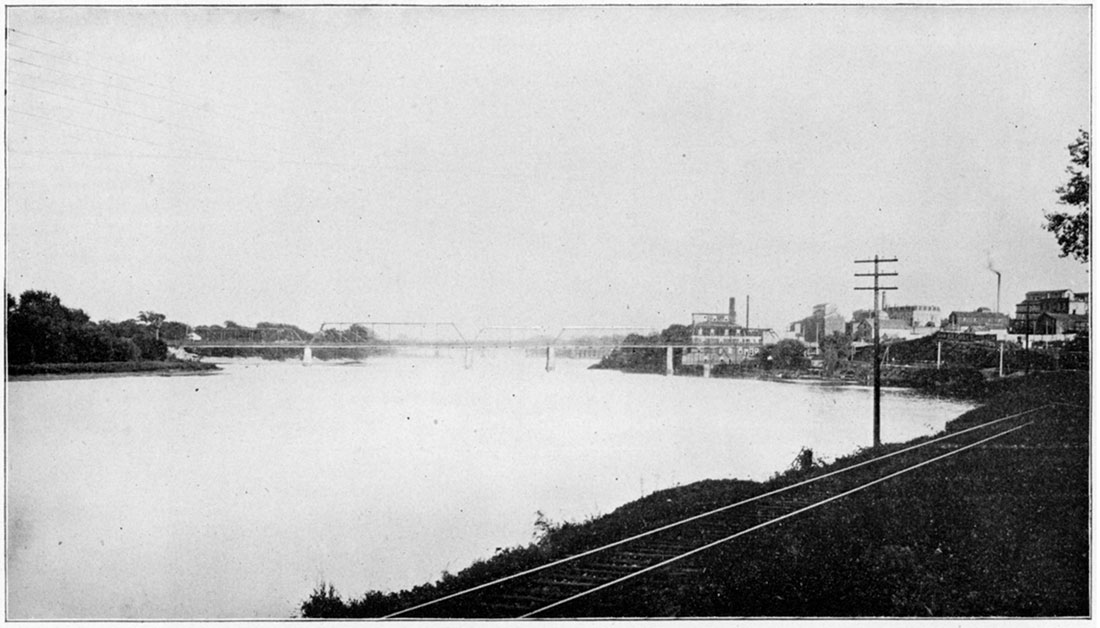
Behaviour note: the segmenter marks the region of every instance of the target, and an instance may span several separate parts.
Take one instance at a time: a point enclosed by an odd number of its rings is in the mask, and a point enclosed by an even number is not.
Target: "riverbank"
[[[940,368],[929,366],[885,365],[881,373],[881,387],[893,389],[908,389],[943,398],[960,399],[980,399],[988,394],[988,383],[999,379],[992,370],[987,374],[976,368],[948,364]],[[720,364],[713,367],[708,377],[716,379],[743,379],[772,382],[830,386],[871,386],[873,382],[870,363],[853,363],[831,376],[807,369],[764,369],[750,365]],[[663,374],[664,364],[640,360],[637,364],[625,365],[602,362],[588,368],[595,370],[614,370],[631,374]],[[673,375],[685,377],[706,377],[704,368],[699,365],[676,365]]]
[[[216,364],[198,361],[168,360],[160,361],[110,362],[37,364],[8,365],[7,374],[10,381],[34,379],[75,378],[139,374],[190,374],[211,373],[220,370]]]
[[[940,397],[959,399],[980,399],[988,396],[990,383],[1000,379],[993,373],[987,374],[976,368],[954,365],[946,365],[942,367],[928,366],[884,365],[881,372],[881,384],[882,388],[908,389]],[[787,383],[791,382],[837,386],[872,386],[873,382],[870,364],[854,363],[830,376],[804,369],[787,371],[767,370],[736,365],[719,365],[714,368],[711,377],[718,378],[754,379]],[[702,375],[702,367],[683,367],[688,375]]]
[[[702,554],[676,571],[659,571],[570,607],[570,617],[745,617],[1084,616],[1089,613],[1088,373],[1060,371],[989,383],[982,405],[949,423],[948,431],[1051,403],[1063,403],[1037,424],[1021,432],[1010,447],[982,447],[922,471],[857,494],[803,516],[757,532]],[[302,604],[305,617],[375,617],[551,561],[806,478],[804,471],[789,471],[766,482],[711,480],[657,492],[584,523],[540,522],[538,541],[528,546],[507,549],[454,575],[398,593],[371,592],[346,602],[333,590],[322,588]],[[874,455],[865,450],[812,472],[826,472]],[[906,446],[900,444],[876,449],[875,455]]]

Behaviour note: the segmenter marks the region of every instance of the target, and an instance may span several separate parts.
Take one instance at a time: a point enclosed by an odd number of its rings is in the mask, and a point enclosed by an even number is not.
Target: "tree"
[[[14,300],[9,298],[9,311],[7,324],[8,356],[9,362],[13,364],[36,362],[71,362],[80,361],[88,346],[87,328],[91,326],[89,317],[81,310],[66,308],[57,296],[45,291],[27,290],[21,294],[17,305],[12,306]]]
[[[805,353],[805,346],[801,341],[789,338],[781,340],[774,345],[765,346],[762,351],[760,357],[766,364],[767,369],[774,368],[786,370],[797,370],[805,367],[808,363]]]
[[[843,335],[838,332],[834,332],[831,336],[824,337],[821,341],[824,374],[831,377],[842,364],[851,360],[854,354],[854,350],[851,340],[847,335]]]
[[[58,297],[46,291],[27,290],[17,300],[8,295],[7,342],[9,364],[44,363],[76,363],[145,360],[163,360],[166,353],[166,346],[149,333],[150,325],[131,320],[114,323],[105,320],[94,324],[82,310],[65,307]]]
[[[166,320],[166,315],[151,311],[143,311],[139,313],[139,320],[143,323],[152,326],[155,331],[154,337],[159,340],[160,330],[162,323]]]
[[[660,338],[662,343],[688,345],[692,344],[692,329],[691,325],[673,324],[667,328],[660,332]]]
[[[1055,234],[1062,251],[1061,257],[1071,256],[1084,264],[1089,261],[1089,232],[1090,210],[1089,190],[1090,184],[1090,137],[1087,131],[1081,130],[1078,139],[1068,146],[1072,163],[1065,169],[1070,176],[1069,182],[1055,191],[1059,193],[1059,204],[1066,205],[1076,209],[1072,212],[1053,212],[1044,214],[1047,221],[1045,228]]]
[[[166,339],[174,341],[184,340],[190,328],[184,323],[177,321],[165,321],[160,328],[161,335]]]

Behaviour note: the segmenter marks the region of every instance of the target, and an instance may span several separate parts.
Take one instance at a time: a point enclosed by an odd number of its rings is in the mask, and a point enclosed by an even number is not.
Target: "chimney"
[[[736,317],[735,298],[731,297],[729,300],[729,309],[730,325],[736,325]]]
[[[1000,314],[1000,307],[1001,285],[1001,273],[997,271],[997,289],[996,308],[996,312]]]
[[[747,328],[749,327],[750,317],[750,295],[746,295],[746,306],[745,327]]]

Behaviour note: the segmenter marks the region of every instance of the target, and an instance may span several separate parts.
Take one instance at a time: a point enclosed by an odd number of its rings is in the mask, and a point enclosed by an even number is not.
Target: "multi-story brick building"
[[[1025,300],[1017,304],[1015,317],[1012,323],[1012,330],[1017,333],[1036,333],[1041,315],[1046,313],[1088,317],[1089,311],[1089,292],[1076,293],[1067,289],[1062,290],[1032,291],[1025,293]]]
[[[894,320],[882,314],[878,320],[879,335],[881,339],[896,338],[905,338],[911,335],[912,327],[905,320]],[[874,334],[874,323],[873,316],[863,316],[849,323],[848,332],[853,340],[864,342],[872,341]]]
[[[1088,330],[1088,317],[1084,315],[1047,312],[1042,312],[1036,322],[1032,332],[1041,335],[1052,335],[1075,334]]]
[[[846,322],[843,316],[839,313],[836,305],[831,303],[824,303],[813,306],[811,316],[795,322],[791,324],[790,329],[805,342],[812,343],[817,343],[823,338],[828,337],[835,333],[845,334],[846,330]]]
[[[883,308],[890,320],[903,321],[911,328],[922,327],[939,327],[941,323],[940,307],[929,305],[903,305],[901,306],[890,306]]]
[[[736,305],[736,298],[729,298],[729,312],[719,313],[692,313],[691,335],[693,348],[687,351],[683,358],[683,364],[737,364],[756,356],[772,330],[761,328],[748,328],[737,324]]]

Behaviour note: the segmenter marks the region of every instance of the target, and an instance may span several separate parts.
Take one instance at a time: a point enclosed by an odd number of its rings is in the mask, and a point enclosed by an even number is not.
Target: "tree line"
[[[137,318],[119,322],[104,321],[94,322],[83,310],[66,307],[57,296],[45,291],[27,290],[17,299],[7,293],[7,356],[9,364],[126,362],[167,359],[167,345],[159,338],[162,328],[183,323],[165,323],[163,315],[143,311]]]
[[[153,361],[168,360],[168,344],[184,340],[192,333],[205,338],[217,337],[218,332],[231,334],[239,339],[273,342],[288,340],[340,341],[349,336],[360,342],[378,342],[372,331],[358,324],[344,331],[329,329],[320,334],[313,334],[291,324],[262,322],[253,327],[242,326],[232,321],[192,327],[183,322],[167,320],[165,315],[154,311],[141,311],[137,317],[120,322],[104,321],[94,322],[82,309],[66,307],[58,296],[42,290],[27,290],[17,298],[7,294],[7,331],[8,363],[12,365],[43,364],[72,364]],[[273,346],[260,348],[230,347],[223,348],[203,347],[189,348],[190,353],[208,357],[257,357],[277,360],[302,358],[302,349]],[[357,360],[386,352],[384,347],[325,348],[313,350],[313,358],[320,360],[345,359]]]

